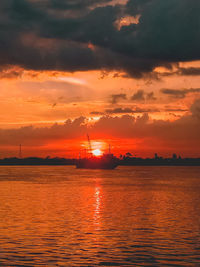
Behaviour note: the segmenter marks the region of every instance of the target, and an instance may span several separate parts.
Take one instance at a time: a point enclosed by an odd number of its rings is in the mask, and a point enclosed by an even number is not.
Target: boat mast
[[[92,150],[90,138],[88,134],[87,135],[88,142],[89,148],[89,152],[91,155]]]
[[[109,154],[111,154],[111,147],[109,143]]]

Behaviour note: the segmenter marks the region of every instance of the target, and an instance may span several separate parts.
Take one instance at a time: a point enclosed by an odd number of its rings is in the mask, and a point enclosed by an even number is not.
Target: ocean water
[[[200,167],[119,167],[115,170],[81,170],[71,166],[39,166],[9,167],[0,166],[0,266],[200,266]]]

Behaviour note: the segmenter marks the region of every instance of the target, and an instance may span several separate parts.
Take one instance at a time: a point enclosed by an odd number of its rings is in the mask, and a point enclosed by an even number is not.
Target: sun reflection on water
[[[99,230],[101,225],[101,204],[102,198],[101,187],[102,186],[98,185],[95,187],[94,194],[94,225],[96,226],[96,230]]]

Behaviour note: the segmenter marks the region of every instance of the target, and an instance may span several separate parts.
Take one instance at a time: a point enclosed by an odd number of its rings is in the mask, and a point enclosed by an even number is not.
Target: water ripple
[[[200,182],[200,167],[122,167],[113,171],[81,170],[66,166],[38,167],[6,167],[0,166],[0,266],[110,266],[200,266]]]

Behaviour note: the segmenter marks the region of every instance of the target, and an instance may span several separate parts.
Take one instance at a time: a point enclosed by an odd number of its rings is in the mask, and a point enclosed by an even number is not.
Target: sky
[[[110,143],[112,152],[118,155],[130,152],[135,156],[153,157],[155,152],[163,156],[171,156],[173,152],[184,157],[200,157],[200,15],[199,17],[200,1],[194,0],[78,0],[0,0],[0,157],[19,156],[19,144],[22,144],[22,156],[78,157],[79,153],[84,155],[87,144],[87,134],[89,134],[93,148],[107,152]]]

